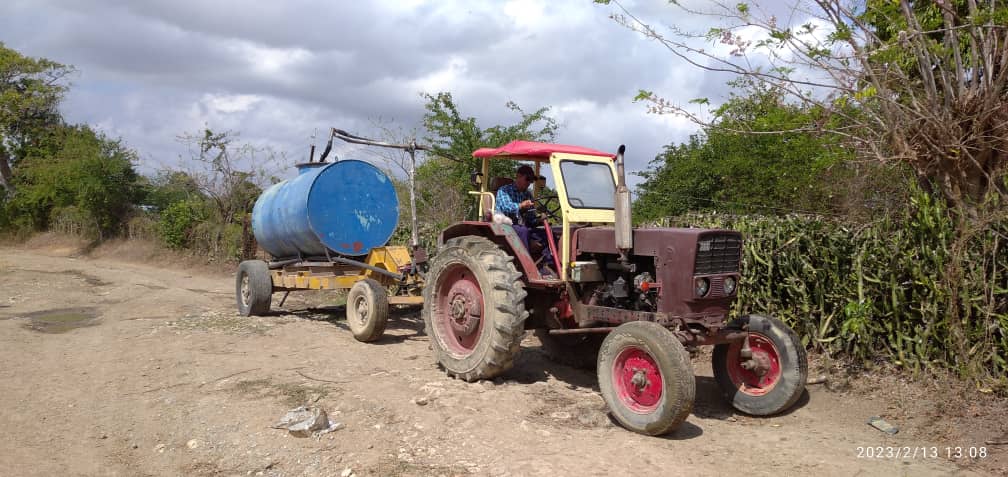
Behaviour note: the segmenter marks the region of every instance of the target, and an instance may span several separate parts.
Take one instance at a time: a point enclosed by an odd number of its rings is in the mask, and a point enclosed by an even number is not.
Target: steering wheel
[[[561,205],[558,196],[554,195],[542,195],[532,200],[537,211],[546,215],[550,219],[558,222],[562,220],[560,213],[561,209]]]

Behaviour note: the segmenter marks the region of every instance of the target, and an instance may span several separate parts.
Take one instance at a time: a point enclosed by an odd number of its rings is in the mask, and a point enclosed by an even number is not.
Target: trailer
[[[313,290],[347,290],[346,316],[348,325],[357,339],[366,343],[380,338],[386,326],[389,305],[422,305],[423,268],[427,255],[418,247],[391,246],[387,244],[398,223],[399,215],[398,197],[390,179],[384,172],[367,162],[355,160],[325,162],[332,140],[318,162],[312,160],[297,166],[299,172],[296,177],[271,186],[256,201],[252,215],[252,228],[259,246],[273,257],[271,261],[250,260],[240,263],[236,278],[236,299],[239,313],[245,316],[266,314],[270,310],[273,293],[283,292],[280,307],[291,292]]]
[[[245,261],[240,264],[236,282],[236,293],[239,311],[243,316],[268,314],[273,294],[280,292],[284,294],[278,306],[282,306],[290,292],[316,290],[346,290],[346,321],[355,338],[363,342],[375,341],[381,337],[386,326],[389,305],[414,306],[424,303],[421,294],[423,283],[422,271],[405,246],[386,246],[377,248],[368,253],[363,262],[339,257],[320,257],[267,262],[258,260]]]

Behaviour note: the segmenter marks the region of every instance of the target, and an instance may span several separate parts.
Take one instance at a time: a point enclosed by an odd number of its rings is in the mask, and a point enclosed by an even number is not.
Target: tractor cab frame
[[[573,253],[570,240],[561,239],[570,236],[572,229],[589,224],[603,225],[615,223],[613,196],[618,176],[614,163],[615,155],[582,147],[519,141],[515,141],[501,148],[476,150],[473,156],[482,159],[481,172],[475,175],[475,183],[480,189],[468,192],[479,199],[477,220],[459,222],[445,229],[440,236],[439,246],[453,238],[466,235],[480,235],[488,238],[509,250],[517,261],[528,281],[535,286],[559,287],[568,279]],[[497,189],[512,181],[510,177],[489,177],[491,161],[531,162],[538,180],[532,185],[532,195],[545,226],[549,229],[550,243],[542,245],[554,249],[555,264],[551,264],[559,274],[556,280],[544,279],[539,272],[532,255],[517,237],[509,225],[493,223]],[[544,168],[548,168],[554,180],[555,195],[544,195],[545,183],[541,175]],[[567,177],[574,178],[568,187]]]

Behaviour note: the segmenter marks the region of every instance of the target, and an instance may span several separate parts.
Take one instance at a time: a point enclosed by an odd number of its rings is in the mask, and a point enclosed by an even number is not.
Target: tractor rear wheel
[[[806,352],[795,332],[777,318],[754,315],[749,316],[749,343],[753,363],[759,366],[754,369],[745,369],[741,353],[742,341],[716,345],[712,355],[712,364],[714,377],[729,403],[738,410],[751,415],[762,416],[777,414],[790,408],[801,396],[807,379],[807,361]]]
[[[620,325],[605,338],[599,353],[597,368],[601,393],[614,418],[627,429],[647,435],[661,435],[673,431],[683,423],[691,411],[695,397],[695,379],[690,361],[682,345],[671,331],[655,323],[638,321]]]
[[[524,322],[529,314],[525,309],[524,302],[526,295],[520,273],[515,269],[511,257],[492,242],[482,237],[466,236],[449,239],[432,261],[424,292],[424,306],[422,313],[426,333],[430,338],[436,361],[452,376],[469,381],[496,377],[511,368],[524,334]]]
[[[266,314],[270,308],[273,289],[272,281],[267,263],[260,260],[248,260],[240,263],[236,278],[236,299],[239,312],[242,316],[259,315]]]
[[[388,313],[388,297],[386,289],[379,283],[373,279],[367,278],[354,283],[347,295],[346,306],[346,318],[348,326],[357,340],[363,342],[371,342],[380,338],[386,328]]]

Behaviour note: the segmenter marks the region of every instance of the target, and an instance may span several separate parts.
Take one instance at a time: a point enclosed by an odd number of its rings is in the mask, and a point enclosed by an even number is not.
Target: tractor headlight
[[[709,282],[707,278],[697,278],[695,282],[695,292],[697,296],[701,297],[706,296],[709,290]]]
[[[724,283],[724,291],[726,295],[731,295],[735,292],[736,286],[736,280],[734,276],[730,276],[725,278]]]

